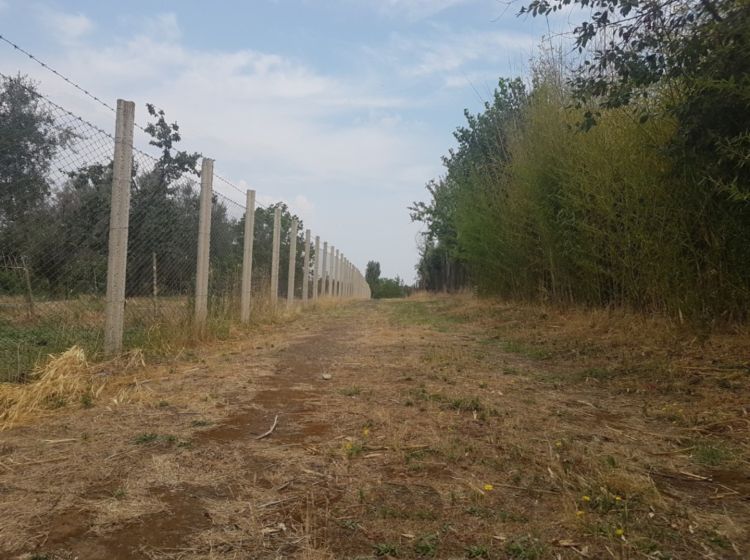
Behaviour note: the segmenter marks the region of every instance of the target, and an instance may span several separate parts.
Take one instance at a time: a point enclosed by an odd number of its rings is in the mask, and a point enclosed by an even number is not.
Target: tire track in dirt
[[[270,485],[263,475],[274,466],[253,453],[258,436],[268,430],[277,414],[279,423],[264,443],[275,445],[299,445],[320,441],[331,429],[332,425],[308,419],[309,415],[321,406],[321,390],[326,383],[322,375],[347,348],[347,339],[356,338],[357,324],[352,320],[333,317],[317,324],[315,330],[295,339],[286,347],[277,351],[278,359],[272,375],[262,378],[261,388],[248,401],[240,402],[239,409],[214,427],[197,432],[191,441],[195,447],[214,447],[220,452],[228,446],[248,444],[243,451],[248,469],[237,475],[259,485]],[[202,505],[202,499],[221,499],[227,497],[215,488],[181,484],[171,488],[156,487],[149,490],[164,506],[165,511],[141,516],[135,520],[102,533],[92,533],[94,522],[92,513],[81,509],[65,511],[48,520],[43,549],[55,552],[53,558],[87,560],[106,558],[113,560],[126,560],[152,557],[151,553],[157,551],[171,552],[188,549],[189,537],[211,526],[210,514]],[[112,479],[106,484],[110,490],[118,486],[119,480]],[[103,488],[90,487],[86,495],[101,493]]]

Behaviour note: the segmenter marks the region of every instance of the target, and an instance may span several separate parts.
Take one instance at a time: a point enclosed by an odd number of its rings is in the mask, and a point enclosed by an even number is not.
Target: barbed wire
[[[90,98],[111,111],[115,112],[114,108],[87,90],[71,80],[44,62],[0,33],[0,40],[11,46],[16,50],[27,56],[42,67],[51,72]]]
[[[0,33],[0,40],[26,56],[35,62],[43,68],[49,71],[86,96],[107,109],[114,113],[116,109],[88,90],[72,80],[30,52]],[[239,193],[245,196],[245,192],[231,181],[214,172],[214,177],[218,179]],[[145,127],[136,122],[134,122],[135,127],[147,134],[148,133]],[[60,109],[64,110],[47,98],[39,95]],[[153,157],[133,147],[144,156]]]
[[[215,172],[214,173],[214,178],[227,185],[239,193],[244,197],[247,193],[241,189],[233,183],[224,177]],[[243,203],[232,201],[242,206],[245,207]]]
[[[114,140],[114,135],[107,131],[63,107],[53,101],[44,95],[20,82],[18,83],[26,92],[35,97],[42,99],[56,109],[62,112],[88,126],[109,137]],[[0,72],[0,77],[10,81],[13,78],[4,73]]]

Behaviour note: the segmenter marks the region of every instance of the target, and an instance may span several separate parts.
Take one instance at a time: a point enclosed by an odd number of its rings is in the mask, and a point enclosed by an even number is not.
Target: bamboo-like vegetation
[[[437,289],[463,287],[450,279],[450,268],[468,270],[468,283],[483,293],[523,299],[602,306],[617,305],[652,311],[664,311],[703,322],[746,319],[750,294],[750,204],[711,184],[678,150],[678,122],[659,106],[648,108],[656,116],[642,121],[633,106],[600,109],[597,125],[585,131],[579,126],[588,107],[575,105],[561,66],[544,60],[536,65],[530,89],[519,80],[501,80],[493,101],[478,116],[467,114],[468,125],[457,130],[458,147],[445,158],[446,175],[428,186],[433,200],[413,205],[411,216],[429,226],[418,271],[423,287]],[[662,103],[667,93],[658,91],[651,103]]]

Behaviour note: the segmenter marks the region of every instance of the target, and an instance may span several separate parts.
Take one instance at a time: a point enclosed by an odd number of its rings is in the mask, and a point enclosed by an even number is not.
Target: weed
[[[348,442],[344,444],[343,449],[348,459],[352,459],[360,455],[364,450],[364,445],[360,442]]]
[[[359,522],[355,520],[349,519],[347,519],[340,522],[340,526],[346,529],[353,531],[358,530],[360,526]]]
[[[169,403],[165,400],[161,400],[160,402],[159,400],[158,407],[161,408],[165,408],[169,406]]]
[[[361,393],[361,389],[360,387],[352,386],[354,387],[344,388],[339,391],[342,395],[351,397],[360,395]]]
[[[578,372],[577,372],[570,376],[570,380],[583,381],[591,379],[601,381],[609,380],[617,376],[619,372],[616,368],[600,368],[594,367],[592,368],[587,368]]]
[[[544,349],[519,342],[517,341],[507,340],[500,342],[500,345],[503,350],[510,353],[518,354],[531,359],[542,360],[550,358],[552,354],[548,351]]]
[[[134,438],[134,443],[139,445],[151,443],[155,442],[158,438],[158,434],[154,433],[144,433],[139,435]]]
[[[476,558],[489,558],[489,550],[485,546],[479,545],[471,545],[465,549],[466,554],[467,558],[473,559]]]
[[[730,462],[734,459],[734,454],[732,450],[725,446],[717,443],[708,443],[704,442],[696,445],[692,455],[693,459],[698,463],[707,466],[715,467]]]
[[[429,534],[418,539],[414,546],[414,550],[417,555],[421,557],[434,557],[437,551],[438,537],[436,534]]]
[[[525,523],[530,520],[524,515],[504,510],[500,510],[497,512],[497,516],[501,521],[506,522]]]
[[[58,395],[50,395],[44,399],[44,406],[49,409],[58,409],[64,407],[66,404],[66,400],[62,396]]]
[[[508,542],[505,547],[505,551],[513,560],[536,560],[541,559],[545,551],[544,545],[538,540],[527,535],[515,538]]]
[[[714,534],[707,539],[712,544],[726,550],[730,549],[731,545],[730,541],[724,537],[718,534]]]
[[[121,488],[117,488],[119,489],[114,490],[112,494],[112,497],[117,500],[119,500],[123,499],[126,495],[125,490]]]
[[[81,399],[81,404],[83,408],[89,408],[93,407],[93,398],[90,392],[88,392],[81,395],[80,401]]]
[[[211,422],[206,420],[198,419],[200,420],[194,420],[191,422],[191,426],[194,427],[205,427],[211,425]]]
[[[395,545],[388,543],[378,543],[374,545],[374,550],[375,556],[379,557],[383,557],[390,556],[397,557],[399,553],[398,549]]]
[[[494,515],[493,510],[489,508],[473,505],[466,508],[465,513],[472,516],[485,519],[491,519]]]
[[[481,412],[485,411],[485,407],[477,397],[473,397],[469,398],[457,398],[453,399],[447,404],[447,408],[463,412]]]

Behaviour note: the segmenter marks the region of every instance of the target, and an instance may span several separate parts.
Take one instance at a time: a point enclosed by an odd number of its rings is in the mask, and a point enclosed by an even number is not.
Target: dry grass
[[[214,558],[486,558],[527,560],[552,558],[744,558],[750,549],[747,426],[733,407],[750,393],[726,368],[742,362],[743,336],[729,333],[704,341],[705,356],[698,356],[692,343],[675,346],[683,327],[616,316],[606,328],[606,315],[577,311],[562,312],[472,299],[468,296],[343,305],[326,303],[299,317],[294,309],[227,342],[185,349],[178,360],[123,374],[123,390],[141,386],[140,396],[115,404],[116,387],[108,385],[91,408],[66,406],[35,422],[4,432],[0,450],[0,483],[7,493],[0,507],[0,538],[9,554],[36,553],[55,559],[108,557],[125,546],[149,558],[184,560]],[[673,374],[667,384],[658,375],[678,366],[700,374],[700,384]],[[727,403],[719,423],[705,412],[719,401]],[[256,440],[279,415],[279,425],[269,437]],[[679,407],[662,413],[664,402]],[[615,373],[595,373],[608,365]],[[718,382],[730,374],[731,386]],[[737,353],[713,351],[714,345]]]
[[[44,409],[57,408],[64,405],[71,398],[78,399],[87,394],[97,395],[101,387],[94,387],[88,374],[88,366],[83,350],[78,347],[74,347],[59,355],[52,357],[43,368],[34,372],[29,383],[24,385],[4,384],[0,387],[0,408],[2,412],[0,430],[9,428]]]

